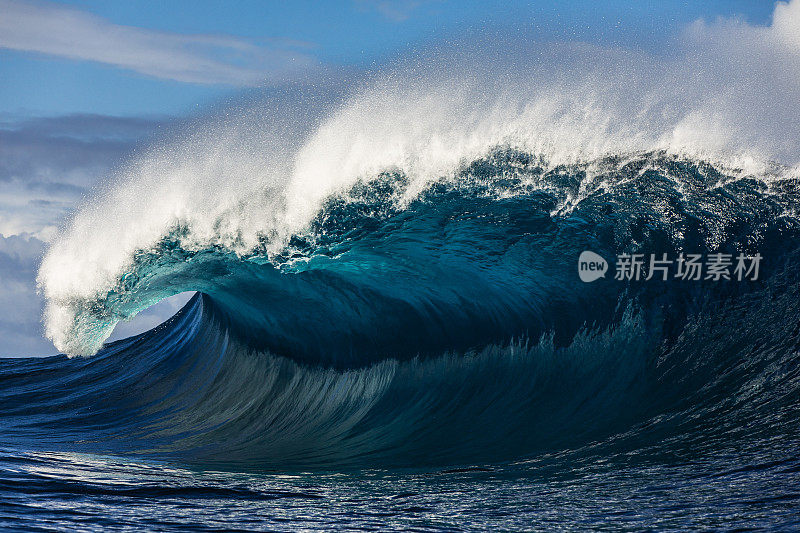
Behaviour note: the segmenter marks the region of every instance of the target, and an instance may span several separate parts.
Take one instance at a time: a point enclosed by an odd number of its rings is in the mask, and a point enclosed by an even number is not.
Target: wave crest
[[[721,174],[735,178],[751,176],[760,181],[798,175],[800,126],[793,110],[800,98],[799,55],[789,29],[800,28],[800,1],[776,8],[772,26],[759,28],[736,22],[694,25],[671,55],[651,56],[638,51],[606,49],[583,44],[473,43],[449,51],[439,50],[381,70],[352,87],[290,88],[284,94],[222,110],[211,119],[199,121],[177,141],[156,147],[123,168],[118,177],[77,212],[52,245],[41,266],[38,283],[47,299],[46,332],[59,348],[71,354],[94,354],[114,322],[165,295],[158,293],[96,321],[85,318],[115,294],[135,272],[141,256],[160,254],[164,243],[173,241],[187,254],[215,249],[246,258],[265,250],[268,256],[281,254],[293,238],[307,232],[328,200],[389,173],[399,173],[408,181],[396,200],[409,204],[436,183],[464,181],[470,167],[502,150],[532,155],[550,172],[563,167],[580,178],[573,204],[607,178],[607,161],[634,161],[655,153],[683,159],[700,168],[707,162]],[[737,39],[757,47],[758,60],[737,51]]]

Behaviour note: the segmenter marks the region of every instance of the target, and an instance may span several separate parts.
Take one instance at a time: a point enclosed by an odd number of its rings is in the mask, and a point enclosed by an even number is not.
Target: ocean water
[[[275,236],[263,232],[245,252],[219,242],[198,245],[190,226],[175,223],[149,248],[138,248],[111,284],[93,293],[51,297],[67,314],[69,330],[64,348],[95,355],[3,360],[0,366],[0,527],[6,530],[294,531],[343,529],[418,530],[628,529],[632,530],[743,529],[800,529],[800,274],[796,268],[800,246],[796,178],[780,170],[757,176],[660,150],[554,166],[541,156],[505,147],[460,166],[452,178],[420,184],[398,168],[327,195],[304,228],[275,245]],[[763,257],[757,279],[614,279],[620,254],[725,254]],[[170,321],[137,337],[101,345],[112,324],[163,297],[187,290],[198,292]],[[587,249],[610,261],[606,276],[588,283],[579,278],[578,257]],[[51,324],[62,327],[65,314],[51,310]],[[43,267],[47,284],[65,283]]]

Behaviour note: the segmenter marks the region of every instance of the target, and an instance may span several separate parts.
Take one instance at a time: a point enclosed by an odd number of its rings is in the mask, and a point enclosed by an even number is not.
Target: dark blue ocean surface
[[[199,293],[174,318],[145,334],[107,345],[95,357],[3,360],[0,365],[0,527],[11,530],[249,530],[414,529],[418,530],[627,529],[799,529],[800,523],[800,225],[797,218],[797,179],[733,176],[705,163],[654,153],[595,161],[590,184],[584,166],[550,167],[529,154],[502,150],[464,167],[460,179],[433,184],[407,202],[399,202],[410,182],[402,173],[391,173],[329,198],[305,234],[297,234],[278,255],[261,248],[242,258],[220,248],[184,250],[179,226],[154,249],[143,250],[115,289],[81,311],[97,323],[145,301],[187,290]],[[717,279],[646,278],[614,279],[615,259],[626,255],[720,255],[761,257],[758,275]],[[588,249],[611,262],[607,276],[586,284],[578,277],[578,256]]]

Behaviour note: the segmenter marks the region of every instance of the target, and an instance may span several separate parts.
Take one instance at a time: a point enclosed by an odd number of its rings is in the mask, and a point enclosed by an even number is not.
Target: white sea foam
[[[460,167],[502,145],[541,155],[552,164],[581,162],[612,154],[657,150],[703,159],[758,175],[771,160],[791,167],[800,164],[800,0],[777,4],[771,26],[755,27],[738,20],[700,21],[689,27],[674,48],[657,57],[640,52],[578,44],[538,45],[506,42],[489,46],[473,43],[456,52],[440,52],[387,68],[352,89],[344,100],[293,93],[242,106],[197,124],[180,139],[160,146],[137,158],[80,210],[55,240],[40,267],[39,284],[48,301],[45,316],[47,334],[59,349],[71,354],[95,353],[118,317],[96,322],[82,310],[86,302],[102,300],[132,265],[135,252],[150,249],[175,227],[184,229],[181,245],[188,250],[216,245],[244,254],[266,235],[275,249],[308,223],[328,195],[385,170],[400,169],[412,179],[411,195],[433,180],[451,178]]]

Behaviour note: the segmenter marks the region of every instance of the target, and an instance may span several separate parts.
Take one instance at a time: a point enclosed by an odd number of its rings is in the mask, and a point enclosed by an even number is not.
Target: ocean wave
[[[669,450],[735,447],[754,437],[767,444],[783,427],[797,428],[798,359],[798,256],[800,252],[798,123],[786,107],[796,106],[800,85],[791,77],[752,83],[751,58],[739,59],[709,26],[698,25],[694,38],[710,39],[712,59],[690,49],[670,58],[577,45],[536,47],[525,61],[430,57],[377,75],[342,93],[291,89],[287,97],[225,110],[177,142],[160,145],[132,163],[76,213],[47,251],[38,278],[47,302],[46,331],[58,348],[73,357],[21,362],[4,369],[5,431],[11,441],[36,433],[44,442],[93,452],[132,453],[209,464],[242,464],[265,468],[294,466],[464,464],[517,460],[601,446],[634,455],[669,441]],[[753,279],[599,279],[586,283],[578,273],[578,258],[588,250],[604,261],[627,256],[730,255],[763,259]],[[172,320],[140,336],[104,345],[115,325],[167,297],[186,291],[199,293]],[[780,72],[798,59],[783,30],[800,14],[797,3],[777,11],[758,71]],[[725,80],[715,75],[714,60],[727,61]],[[16,367],[43,378],[34,384]]]

